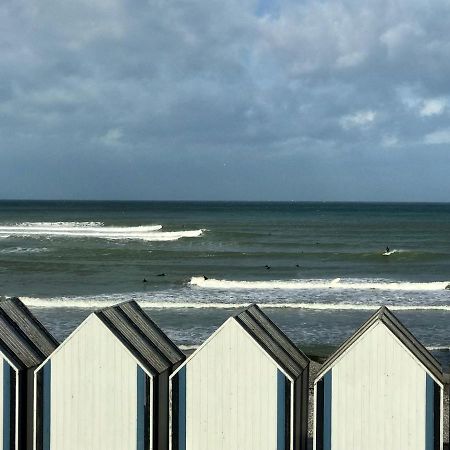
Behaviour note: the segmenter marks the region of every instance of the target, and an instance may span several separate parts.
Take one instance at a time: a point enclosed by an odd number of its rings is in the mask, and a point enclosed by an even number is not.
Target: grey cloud
[[[11,0],[0,5],[0,134],[0,176],[13,180],[0,190],[0,197],[164,198],[323,199],[447,199],[450,189],[437,175],[450,162],[448,132],[450,84],[450,6],[443,0],[434,2],[398,0],[281,1],[157,0],[78,0],[74,2]],[[427,168],[422,192],[413,175],[422,173],[420,167]],[[386,173],[395,174],[396,183],[386,182]]]

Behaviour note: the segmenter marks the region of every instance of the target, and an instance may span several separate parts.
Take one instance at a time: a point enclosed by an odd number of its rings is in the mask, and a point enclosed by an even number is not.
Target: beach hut
[[[35,450],[166,450],[168,445],[168,389],[169,375],[185,358],[183,354],[142,310],[135,301],[123,303],[94,312],[39,366],[35,373],[36,394],[35,399],[36,421]]]
[[[32,448],[33,398],[33,370],[57,347],[58,343],[18,298],[11,298],[0,301],[0,353],[2,365],[0,372],[0,449],[5,450],[23,450]]]
[[[431,355],[386,307],[382,307],[324,363],[314,383],[315,403],[314,450],[439,450],[443,448],[442,424],[443,410],[443,375],[439,364]]]
[[[171,375],[171,417],[170,450],[306,450],[307,432],[309,360],[269,319],[255,304],[229,319]]]

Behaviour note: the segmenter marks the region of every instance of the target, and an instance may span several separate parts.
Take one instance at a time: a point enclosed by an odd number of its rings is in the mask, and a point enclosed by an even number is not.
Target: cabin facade
[[[50,354],[54,351],[58,343],[18,298],[11,298],[0,301],[0,395],[1,402],[0,409],[0,449],[5,450],[28,450],[32,448],[33,398],[33,370]]]
[[[309,359],[284,335],[255,304],[236,316],[229,319],[170,376],[171,395],[171,413],[170,450],[306,450],[307,432]]]
[[[90,315],[35,372],[35,450],[122,450],[126,449],[149,450],[167,450],[168,430],[168,389],[169,375],[185,358],[183,354],[133,300],[100,310]]]
[[[443,377],[439,363],[432,356],[386,307],[382,307],[349,339],[325,362],[314,383],[315,403],[314,450],[443,450]]]

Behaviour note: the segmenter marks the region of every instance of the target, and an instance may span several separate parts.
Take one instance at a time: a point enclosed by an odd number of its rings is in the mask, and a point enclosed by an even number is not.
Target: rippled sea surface
[[[93,309],[134,298],[179,345],[197,346],[228,317],[250,303],[259,303],[277,324],[296,342],[308,348],[317,349],[338,345],[347,337],[382,304],[388,305],[424,344],[446,365],[450,360],[450,290],[445,288],[450,284],[450,204],[277,203],[193,202],[0,202],[0,295],[20,296],[59,339],[65,338]]]

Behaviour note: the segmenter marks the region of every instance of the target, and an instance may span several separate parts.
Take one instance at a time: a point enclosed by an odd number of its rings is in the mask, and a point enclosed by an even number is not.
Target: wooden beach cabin
[[[171,396],[172,406],[170,450],[306,450],[307,435],[308,383],[309,360],[255,304],[229,319],[171,375]]]
[[[136,302],[131,301],[97,311],[90,315],[35,372],[36,393],[35,400],[36,412],[42,411],[36,418],[35,450],[166,450],[168,445],[168,385],[170,372],[186,359],[184,355],[143,311]]]
[[[2,365],[0,372],[0,394],[1,398],[0,413],[0,449],[5,450],[23,450],[32,448],[33,436],[33,374],[34,368],[43,362],[50,353],[57,347],[58,343],[18,298],[11,298],[0,301],[0,353]]]
[[[349,339],[326,361],[315,381],[315,433],[314,450],[441,450],[443,446],[443,377],[440,365],[431,355],[386,307],[382,307]]]

